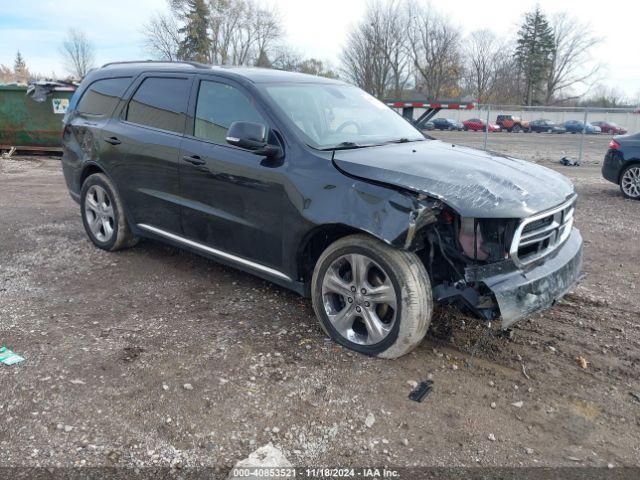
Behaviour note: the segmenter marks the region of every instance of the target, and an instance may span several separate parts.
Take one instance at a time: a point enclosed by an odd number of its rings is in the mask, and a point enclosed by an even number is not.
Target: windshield
[[[262,87],[264,92],[273,100],[284,115],[293,125],[307,144],[318,149],[355,148],[394,142],[401,142],[425,140],[424,136],[406,120],[378,100],[356,87],[347,85],[317,84],[268,84]]]

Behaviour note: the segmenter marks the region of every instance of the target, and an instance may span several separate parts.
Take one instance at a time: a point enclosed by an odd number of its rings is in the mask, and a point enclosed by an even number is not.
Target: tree
[[[178,31],[182,37],[180,41],[178,52],[178,58],[185,60],[190,60],[202,62],[211,62],[210,54],[211,42],[209,35],[209,9],[204,0],[186,0],[184,3],[184,12],[181,14],[185,24]]]
[[[143,26],[143,34],[145,38],[145,42],[146,50],[150,52],[153,56],[161,60],[175,61],[180,59],[179,54],[181,39],[181,35],[174,16],[160,13],[153,16],[148,23]]]
[[[553,33],[553,48],[551,54],[547,79],[545,103],[550,105],[555,100],[560,100],[559,95],[578,84],[593,83],[601,70],[601,64],[584,67],[589,64],[590,56],[590,51],[603,40],[594,36],[588,25],[582,24],[575,18],[571,17],[566,13],[559,13],[552,17],[551,25]]]
[[[502,75],[505,65],[510,61],[503,41],[497,38],[493,32],[485,29],[472,32],[464,43],[464,73],[463,82],[468,92],[480,103],[488,103],[497,99],[500,87],[504,88],[504,79]]]
[[[13,75],[16,81],[22,82],[26,82],[29,78],[29,74],[25,60],[18,49],[14,63],[14,68]]]
[[[554,47],[554,39],[553,32],[545,16],[537,5],[533,11],[525,14],[525,19],[519,30],[515,55],[523,83],[524,81],[523,100],[527,106],[540,101],[545,91],[545,82],[549,75]]]
[[[460,95],[459,80],[462,68],[461,63],[460,29],[452,24],[440,14],[428,6],[425,7],[413,2],[409,7],[409,20],[408,30],[410,50],[416,77],[416,86],[429,97],[436,98],[447,96],[453,97]]]
[[[380,98],[385,97],[389,93],[399,96],[409,77],[407,49],[405,42],[407,37],[403,34],[405,23],[399,2],[392,0],[386,4],[378,1],[369,4],[363,18],[359,24],[349,32],[346,44],[341,54],[341,62],[345,76],[354,83],[371,94]]]
[[[68,30],[67,35],[61,46],[61,53],[67,72],[73,77],[77,79],[81,79],[94,67],[95,57],[94,47],[82,31],[73,28]]]

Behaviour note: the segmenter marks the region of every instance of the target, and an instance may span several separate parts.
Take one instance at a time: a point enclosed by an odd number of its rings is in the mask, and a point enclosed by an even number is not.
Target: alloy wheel
[[[107,192],[101,185],[92,185],[87,191],[85,198],[85,216],[90,230],[95,238],[101,242],[108,242],[114,234],[115,220],[113,205]]]
[[[346,254],[333,261],[325,273],[322,282],[322,296],[324,308],[330,322],[339,334],[351,342],[361,345],[374,345],[380,343],[391,333],[397,317],[397,294],[389,276],[381,266],[370,258],[361,254]]]
[[[640,166],[629,168],[625,171],[621,179],[621,188],[625,194],[632,198],[640,198]]]

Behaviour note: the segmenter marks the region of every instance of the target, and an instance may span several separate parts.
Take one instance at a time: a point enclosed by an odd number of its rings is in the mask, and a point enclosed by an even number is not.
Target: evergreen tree
[[[26,71],[27,68],[24,59],[21,54],[19,50],[18,49],[16,56],[14,64],[14,71],[17,73]]]
[[[202,62],[210,62],[210,56],[211,40],[209,36],[209,9],[205,0],[185,0],[185,11],[183,17],[185,24],[179,31],[183,38],[180,43],[178,54],[179,58],[186,60],[190,60]]]
[[[538,5],[532,12],[526,13],[524,22],[519,30],[515,55],[520,75],[524,85],[523,100],[527,106],[535,103],[544,89],[544,83],[548,77],[554,45],[553,31]]]
[[[14,77],[16,81],[23,82],[27,82],[29,75],[27,67],[23,57],[19,51],[17,51],[14,64]]]

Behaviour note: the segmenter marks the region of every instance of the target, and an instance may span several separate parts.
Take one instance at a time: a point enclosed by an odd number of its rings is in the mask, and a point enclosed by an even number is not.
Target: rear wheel
[[[627,167],[622,173],[620,179],[620,188],[623,194],[628,198],[640,200],[640,164],[635,164]]]
[[[84,226],[87,234],[92,242],[98,247],[105,250],[112,251],[130,247],[136,244],[138,239],[131,231],[128,224],[121,200],[113,184],[106,175],[100,173],[91,175],[84,181],[81,192],[81,212]]]
[[[386,358],[397,358],[409,352],[421,342],[429,327],[433,308],[432,292],[428,275],[423,264],[416,254],[396,249],[366,235],[351,235],[335,242],[324,251],[315,267],[312,280],[312,299],[315,312],[324,331],[336,342],[348,348],[364,354]]]
[[[512,129],[513,132],[515,133],[519,133],[521,131],[521,127],[518,125],[514,125]]]

